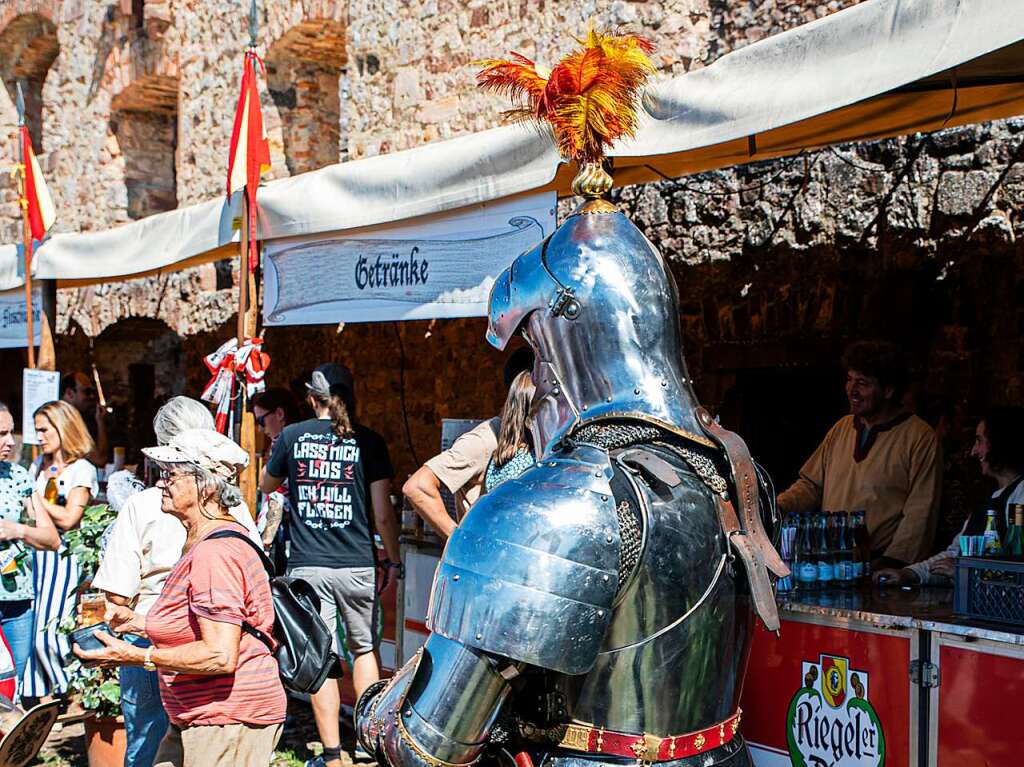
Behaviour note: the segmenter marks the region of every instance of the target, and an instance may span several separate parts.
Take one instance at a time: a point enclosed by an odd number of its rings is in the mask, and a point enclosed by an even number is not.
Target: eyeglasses
[[[189,475],[185,472],[174,472],[167,470],[160,470],[158,478],[166,484],[173,484],[178,479]]]
[[[265,420],[270,413],[264,413],[264,414],[256,417],[255,420],[256,423],[260,428],[264,428]]]

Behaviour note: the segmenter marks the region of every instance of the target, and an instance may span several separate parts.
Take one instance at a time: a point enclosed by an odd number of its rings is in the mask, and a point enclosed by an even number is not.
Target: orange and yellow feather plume
[[[600,161],[608,147],[621,137],[634,135],[637,125],[637,95],[655,69],[648,55],[654,50],[651,42],[637,34],[611,35],[590,29],[584,39],[577,39],[581,46],[568,54],[548,73],[523,56],[512,52],[510,60],[485,60],[477,77],[480,87],[509,96],[518,106],[506,114],[514,119],[539,121],[550,125],[562,156],[582,163]]]

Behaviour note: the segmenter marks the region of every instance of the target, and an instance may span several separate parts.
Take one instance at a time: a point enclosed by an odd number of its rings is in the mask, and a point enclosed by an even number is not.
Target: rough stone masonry
[[[839,147],[776,161],[621,190],[616,197],[671,261],[681,290],[688,358],[705,403],[732,417],[754,444],[777,428],[790,429],[792,457],[803,452],[834,406],[834,361],[847,340],[872,334],[896,338],[913,350],[919,408],[962,425],[992,401],[1021,401],[1020,330],[1024,325],[1020,206],[1024,196],[1024,121],[1011,120],[856,146]],[[550,63],[587,22],[639,30],[656,41],[658,73],[667,77],[703,66],[739,47],[855,3],[770,0],[583,0],[408,0],[270,0],[260,3],[260,49],[267,67],[263,106],[272,148],[272,178],[435,141],[498,125],[504,102],[474,89],[474,60],[512,50]],[[25,81],[31,133],[59,212],[58,231],[97,230],[222,194],[242,50],[247,38],[244,4],[233,0],[108,1],[4,0],[0,2],[0,168],[13,163],[14,81]],[[288,384],[319,359],[343,358],[360,371],[358,388],[363,416],[394,444],[400,475],[435,449],[441,416],[489,416],[501,406],[500,356],[484,348],[480,320],[267,331],[275,382]],[[228,334],[236,300],[234,266],[227,262],[142,280],[59,292],[62,365],[90,360],[87,338],[106,338],[167,333],[177,356],[158,367],[156,387],[160,392],[195,391],[206,375],[198,358]],[[20,227],[13,187],[5,174],[0,182],[0,242],[17,241]],[[104,356],[116,392],[129,397],[127,359]],[[786,415],[801,406],[813,414],[801,419]]]

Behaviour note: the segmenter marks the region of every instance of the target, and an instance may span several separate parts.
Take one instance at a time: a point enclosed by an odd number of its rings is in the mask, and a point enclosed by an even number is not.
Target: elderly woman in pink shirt
[[[188,532],[182,558],[168,576],[159,597],[143,621],[127,607],[115,607],[108,613],[111,626],[117,632],[146,633],[153,646],[144,649],[102,633],[97,635],[107,649],[91,651],[74,650],[83,660],[112,665],[139,665],[160,671],[160,695],[171,724],[157,752],[153,767],[226,767],[230,765],[269,765],[285,719],[286,697],[270,647],[242,629],[243,622],[270,636],[274,621],[269,580],[259,555],[249,542],[235,538],[211,538],[216,534],[231,530],[244,536],[247,532],[226,510],[241,500],[235,479],[249,458],[235,443],[214,431],[195,429],[180,433],[165,447],[148,448],[143,452],[161,467],[162,510],[180,519]]]

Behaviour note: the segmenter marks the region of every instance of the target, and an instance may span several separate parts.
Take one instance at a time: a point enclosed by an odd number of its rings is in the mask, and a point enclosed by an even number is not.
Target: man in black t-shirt
[[[388,572],[400,572],[399,526],[390,498],[393,472],[386,444],[380,435],[351,421],[349,414],[353,388],[351,373],[341,365],[329,364],[317,367],[307,388],[317,418],[286,426],[276,441],[260,482],[264,493],[274,492],[287,477],[290,506],[288,523],[291,541],[287,572],[312,584],[321,599],[321,617],[332,628],[340,612],[348,648],[354,659],[352,673],[357,697],[379,677],[376,625],[377,621],[376,554],[373,539],[374,530],[380,534],[386,552]],[[314,713],[325,754],[307,763],[313,767],[340,767],[340,684],[328,680],[312,698]]]

